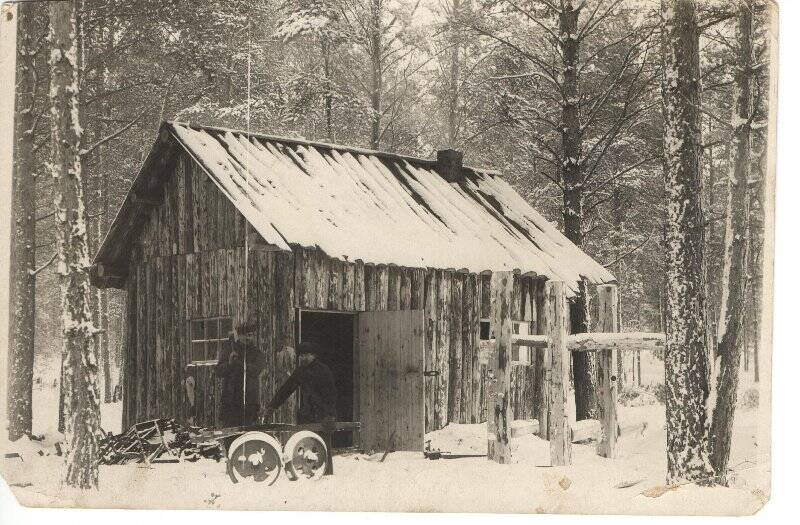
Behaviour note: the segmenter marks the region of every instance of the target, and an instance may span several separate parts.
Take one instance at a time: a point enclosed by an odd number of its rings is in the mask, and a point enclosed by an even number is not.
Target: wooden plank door
[[[423,373],[424,317],[423,310],[361,312],[358,317],[358,404],[361,427],[360,438],[363,449],[379,451],[387,450],[422,451],[424,447],[424,392]]]

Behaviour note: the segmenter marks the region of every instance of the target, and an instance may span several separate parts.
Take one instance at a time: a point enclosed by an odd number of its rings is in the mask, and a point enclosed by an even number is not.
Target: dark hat
[[[296,352],[297,355],[308,354],[313,354],[320,355],[320,349],[316,342],[310,341],[304,341],[297,345]]]

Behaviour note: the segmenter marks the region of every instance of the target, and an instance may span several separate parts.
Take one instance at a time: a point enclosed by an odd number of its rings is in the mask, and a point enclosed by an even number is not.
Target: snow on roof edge
[[[270,141],[287,143],[348,152],[407,161],[435,166],[437,163],[436,159],[426,158],[386,151],[319,141],[314,141],[302,138],[276,135],[227,127],[203,125],[177,121],[165,121],[165,123],[174,129],[175,126],[216,131],[222,133],[230,133],[244,135]],[[479,167],[463,164],[462,169],[489,175],[501,177],[502,173],[499,169],[488,167]]]

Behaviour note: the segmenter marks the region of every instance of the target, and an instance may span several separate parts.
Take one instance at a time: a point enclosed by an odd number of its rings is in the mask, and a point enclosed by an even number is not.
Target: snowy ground
[[[760,462],[756,409],[739,409],[735,423],[731,467],[738,471],[733,488],[702,488],[687,484],[651,498],[663,484],[665,469],[664,406],[657,404],[620,407],[621,425],[625,431],[619,442],[619,457],[612,461],[595,455],[593,443],[573,446],[573,466],[550,468],[548,443],[531,434],[512,440],[513,464],[500,466],[481,458],[426,460],[418,453],[392,452],[382,464],[379,455],[353,454],[335,457],[336,475],[316,481],[292,482],[283,477],[273,486],[232,484],[225,472],[225,464],[207,460],[195,463],[161,464],[149,468],[136,465],[100,467],[101,491],[85,494],[70,492],[59,485],[63,458],[53,455],[39,456],[40,444],[14,444],[25,460],[5,459],[2,465],[6,480],[21,503],[30,506],[62,506],[69,504],[92,507],[205,508],[287,510],[448,511],[644,514],[750,514],[762,507],[769,495],[769,461],[764,457]],[[485,425],[451,425],[427,436],[433,448],[453,453],[480,454],[486,451]],[[104,427],[118,431],[119,404],[103,406]],[[36,403],[51,404],[54,389],[44,388],[37,393]],[[45,425],[35,430],[52,435],[52,426]]]

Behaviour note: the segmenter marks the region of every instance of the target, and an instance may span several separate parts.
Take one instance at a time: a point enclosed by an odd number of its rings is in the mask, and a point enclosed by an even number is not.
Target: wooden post
[[[598,351],[597,370],[597,380],[598,416],[601,426],[601,430],[596,449],[598,455],[609,458],[615,457],[618,432],[617,411],[617,387],[615,373],[617,369],[615,361],[615,350],[609,347]],[[617,310],[618,300],[618,292],[617,285],[601,285],[597,287],[598,297],[598,332],[615,333],[619,331]]]
[[[510,451],[508,447],[509,431],[509,379],[512,344],[512,323],[511,316],[513,281],[513,272],[496,272],[492,275],[491,288],[491,331],[496,339],[487,374],[487,409],[488,459],[500,463],[508,463],[510,459]]]
[[[550,384],[549,386],[550,374],[549,370],[550,360],[548,348],[537,350],[536,366],[537,368],[537,377],[539,392],[539,403],[537,417],[539,424],[539,438],[549,440]],[[545,282],[540,280],[537,284],[536,296],[537,312],[537,334],[542,335],[547,334],[547,325],[546,321],[547,315],[545,288]]]
[[[551,459],[551,466],[561,466],[571,464],[571,434],[569,418],[566,408],[568,397],[570,356],[567,346],[567,330],[568,314],[565,289],[564,283],[559,281],[548,281],[545,286],[547,310],[546,320],[547,328],[546,334],[550,337],[550,345],[548,351],[550,359],[549,435]]]

